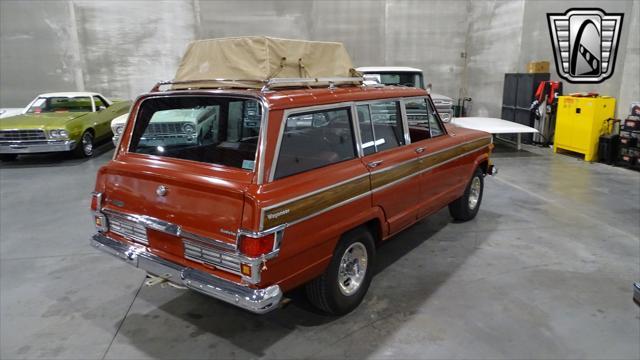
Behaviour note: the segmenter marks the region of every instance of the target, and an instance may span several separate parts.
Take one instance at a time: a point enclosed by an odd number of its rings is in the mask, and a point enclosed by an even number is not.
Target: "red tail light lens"
[[[244,237],[240,240],[240,252],[249,257],[258,257],[271,252],[274,246],[275,234],[270,234],[263,237],[258,238]]]
[[[92,193],[90,208],[91,208],[91,211],[96,212],[100,211],[102,196],[102,194],[100,193]]]

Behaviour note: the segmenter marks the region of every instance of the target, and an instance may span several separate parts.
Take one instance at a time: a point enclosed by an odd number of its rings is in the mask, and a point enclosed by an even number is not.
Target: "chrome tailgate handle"
[[[419,147],[415,149],[415,152],[419,154],[424,152],[425,148],[421,147]]]
[[[368,163],[367,166],[370,168],[374,168],[378,166],[383,163],[383,160],[376,160],[378,161],[373,161]]]

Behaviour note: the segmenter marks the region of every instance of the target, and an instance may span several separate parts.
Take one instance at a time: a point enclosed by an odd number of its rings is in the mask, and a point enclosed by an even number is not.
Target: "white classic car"
[[[0,119],[3,118],[18,115],[22,113],[24,109],[22,108],[0,108]]]
[[[214,125],[218,120],[219,107],[215,106],[208,106],[204,107],[189,109],[177,109],[156,111],[149,121],[150,122],[140,140],[145,146],[151,146],[160,141],[165,145],[167,141],[177,145],[197,145],[197,142],[207,138],[217,136],[212,131]],[[113,134],[112,140],[116,146],[126,125],[129,114],[127,113],[112,120],[111,127]]]

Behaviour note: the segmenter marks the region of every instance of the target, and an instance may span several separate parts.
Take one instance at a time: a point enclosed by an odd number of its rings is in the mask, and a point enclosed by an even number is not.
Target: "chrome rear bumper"
[[[143,269],[148,273],[168,280],[179,285],[185,286],[191,289],[212,297],[232,304],[249,311],[259,314],[263,314],[275,309],[282,298],[282,292],[279,286],[273,285],[263,289],[253,289],[212,275],[202,271],[180,265],[166,260],[146,251],[145,247],[128,245],[109,238],[99,233],[93,236],[91,240],[92,246],[117,257],[133,266]]]
[[[76,142],[72,140],[42,140],[40,141],[6,141],[0,142],[0,154],[21,154],[38,153],[57,152],[72,151],[76,146]]]

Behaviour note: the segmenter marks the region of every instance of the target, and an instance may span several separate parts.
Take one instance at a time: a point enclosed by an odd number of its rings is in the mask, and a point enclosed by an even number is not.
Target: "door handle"
[[[423,152],[424,152],[425,148],[421,147],[419,147],[415,149],[415,152],[419,154]]]
[[[378,166],[384,162],[382,160],[378,160],[376,161],[370,162],[366,165],[370,168],[374,168]]]

